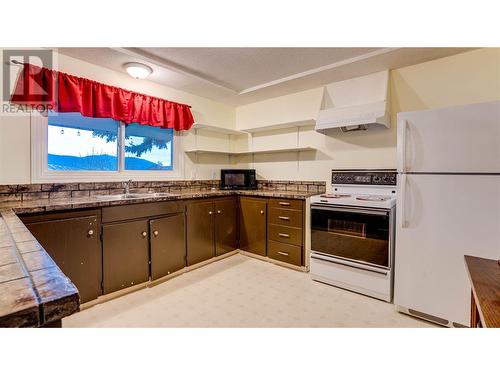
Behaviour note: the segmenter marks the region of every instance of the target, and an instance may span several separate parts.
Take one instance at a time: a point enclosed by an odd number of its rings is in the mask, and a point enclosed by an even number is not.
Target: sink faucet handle
[[[123,183],[125,188],[125,193],[128,194],[130,193],[130,184],[132,183],[132,179],[129,179],[129,180]]]

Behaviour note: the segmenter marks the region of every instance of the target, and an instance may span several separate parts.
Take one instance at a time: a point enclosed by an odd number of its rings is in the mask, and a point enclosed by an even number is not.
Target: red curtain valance
[[[19,75],[14,92],[11,98],[12,103],[26,104],[35,106],[46,105],[58,112],[78,112],[87,117],[110,118],[127,123],[138,123],[144,125],[150,125],[165,128],[172,128],[179,131],[191,129],[194,120],[189,106],[107,85],[87,79],[48,69],[24,63],[23,71]]]

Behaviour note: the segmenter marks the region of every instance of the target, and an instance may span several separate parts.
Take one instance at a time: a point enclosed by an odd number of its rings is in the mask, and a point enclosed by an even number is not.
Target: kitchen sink
[[[96,195],[95,198],[98,199],[106,200],[123,199],[135,199],[154,198],[158,198],[175,196],[175,194],[167,193],[126,193],[128,194],[106,195]]]

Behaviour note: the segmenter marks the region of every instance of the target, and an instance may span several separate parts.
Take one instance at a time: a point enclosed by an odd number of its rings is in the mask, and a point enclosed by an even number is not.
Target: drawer
[[[269,224],[268,231],[268,235],[270,240],[286,243],[299,246],[302,245],[302,229],[285,226],[272,224]]]
[[[166,215],[183,212],[185,211],[185,202],[180,200],[178,201],[165,201],[137,204],[131,204],[119,206],[104,207],[102,210],[102,222],[109,222],[156,216]]]
[[[269,240],[268,242],[267,253],[268,257],[276,260],[292,264],[298,266],[302,266],[302,247],[282,243]]]
[[[293,227],[302,228],[303,222],[303,212],[298,210],[285,209],[279,208],[270,208],[268,214],[268,220],[270,224],[275,224],[289,226]]]
[[[284,208],[289,209],[302,210],[303,208],[303,202],[302,200],[292,199],[281,199],[273,198],[269,200],[269,207]]]

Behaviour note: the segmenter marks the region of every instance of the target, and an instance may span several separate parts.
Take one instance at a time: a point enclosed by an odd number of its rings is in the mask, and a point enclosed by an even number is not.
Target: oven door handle
[[[358,269],[375,273],[387,276],[388,272],[386,272],[381,270],[377,270],[372,268],[364,267],[360,265],[356,265],[352,263],[345,263],[341,261],[339,261],[334,258],[330,257],[322,256],[318,254],[312,253],[310,258],[337,264],[347,267],[350,267]]]
[[[362,213],[366,214],[383,216],[387,216],[389,215],[389,211],[384,209],[380,210],[374,209],[365,209],[352,207],[348,208],[340,207],[334,206],[336,207],[324,205],[313,203],[315,204],[311,204],[311,210],[314,209],[330,211],[347,212]]]

